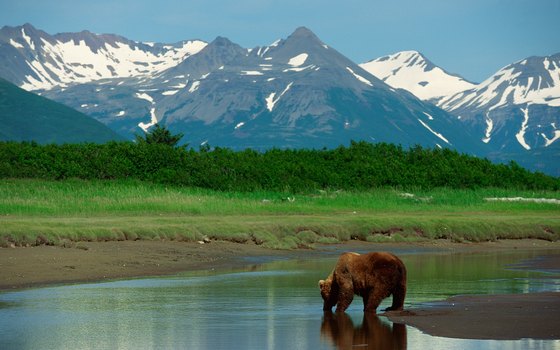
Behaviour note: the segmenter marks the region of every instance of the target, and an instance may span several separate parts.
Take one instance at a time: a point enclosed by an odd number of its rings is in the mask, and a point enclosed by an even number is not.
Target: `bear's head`
[[[326,301],[330,300],[331,296],[331,290],[332,280],[328,279],[326,280],[320,280],[319,282],[319,286],[323,300]]]
[[[323,311],[331,311],[333,307],[337,304],[338,296],[338,288],[336,283],[333,283],[333,279],[331,275],[325,280],[320,280],[319,285],[321,293],[324,302]]]

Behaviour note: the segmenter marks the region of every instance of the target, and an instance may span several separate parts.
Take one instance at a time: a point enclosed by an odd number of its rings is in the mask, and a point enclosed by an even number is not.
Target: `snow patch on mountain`
[[[24,46],[10,38],[9,43],[14,47],[18,49],[24,49]]]
[[[556,127],[555,123],[551,123],[551,126],[556,130],[554,130],[552,138],[548,138],[544,133],[541,133],[541,136],[544,138],[545,142],[545,147],[547,147],[559,139],[560,139],[560,130],[556,129]]]
[[[254,76],[263,75],[263,73],[259,71],[241,71],[240,75],[245,75]]]
[[[428,118],[430,120],[434,120],[434,117],[431,115],[425,112],[422,113],[425,114]]]
[[[153,107],[150,109],[150,113],[151,119],[149,123],[140,122],[138,125],[144,132],[148,132],[149,128],[156,124],[157,124],[158,121],[155,112],[155,107]]]
[[[22,28],[21,31],[23,39],[25,40],[29,47],[33,50],[35,50],[35,46],[31,39],[31,37],[26,34],[24,28]]]
[[[196,89],[197,91],[200,85],[200,81],[194,81],[189,89],[189,92],[192,93],[196,91]]]
[[[154,103],[154,99],[149,95],[145,93],[141,92],[143,93],[136,93],[136,96],[137,98],[145,100],[151,103]]]
[[[524,137],[526,132],[527,127],[529,120],[529,106],[525,107],[527,108],[521,108],[521,110],[524,114],[524,119],[522,123],[521,128],[517,134],[515,135],[517,140],[521,146],[525,148],[526,150],[530,150],[531,148],[527,143]]]
[[[494,126],[493,121],[489,116],[489,112],[487,112],[485,121],[487,126],[485,132],[485,137],[481,140],[485,143],[488,143],[491,139],[492,131]]]
[[[312,69],[318,70],[316,69],[319,68],[314,65],[307,65],[309,66],[305,66],[301,67],[301,66],[289,68],[288,69],[284,69],[283,72],[301,72],[305,70]]]
[[[151,105],[150,110],[150,122],[147,123],[141,122],[137,125],[145,132],[148,132],[148,129],[159,122],[158,121],[156,114],[156,104],[153,97],[148,94],[144,92],[138,92],[135,96],[140,99],[148,101]]]
[[[448,144],[451,145],[451,143],[441,134],[435,131],[428,125],[420,119],[418,117],[418,121],[428,130],[433,134]],[[441,149],[441,146],[440,147]]]
[[[282,40],[283,39],[279,39],[275,40],[271,45],[270,43],[269,47],[274,47],[278,46],[278,45]]]
[[[373,84],[367,79],[362,76],[359,75],[354,72],[350,67],[346,67],[346,68],[356,79],[365,84],[371,86],[373,86]]]
[[[307,53],[303,53],[291,58],[288,62],[288,64],[294,67],[298,67],[303,65],[307,59],[309,55]]]
[[[276,104],[280,99],[291,87],[293,83],[294,82],[290,82],[277,98],[275,100],[276,92],[271,93],[265,100],[265,101],[267,105],[267,109],[271,112]]]
[[[259,64],[260,69],[263,71],[271,71],[273,66],[272,64]]]

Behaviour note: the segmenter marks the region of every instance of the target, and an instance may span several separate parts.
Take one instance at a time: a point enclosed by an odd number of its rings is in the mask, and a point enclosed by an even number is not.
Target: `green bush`
[[[441,187],[470,189],[474,188],[491,187],[527,190],[560,190],[560,179],[529,171],[512,162],[508,164],[493,164],[488,160],[465,155],[449,149],[430,149],[417,146],[405,151],[401,146],[381,143],[353,142],[347,147],[343,146],[333,149],[312,150],[308,149],[288,150],[273,149],[263,152],[251,150],[235,151],[226,148],[202,149],[198,151],[161,143],[110,142],[105,144],[87,144],[41,145],[31,142],[0,142],[0,178],[30,178],[56,180],[75,178],[87,180],[98,179],[133,179],[165,184],[195,187],[226,191],[253,191],[308,192],[318,190],[364,190],[383,187],[425,189]]]

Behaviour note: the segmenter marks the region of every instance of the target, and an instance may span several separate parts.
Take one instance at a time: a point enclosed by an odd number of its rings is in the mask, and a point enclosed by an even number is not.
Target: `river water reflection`
[[[327,276],[337,258],[334,254],[323,259],[278,261],[253,266],[245,270],[191,273],[173,277],[128,280],[105,283],[74,285],[27,290],[0,294],[0,349],[7,349],[307,349],[560,349],[560,341],[525,340],[511,341],[463,340],[428,336],[413,328],[389,322],[385,317],[363,316],[361,300],[357,296],[346,315],[323,314],[321,300],[316,281]],[[525,251],[477,254],[422,254],[396,251],[408,267],[408,294],[404,308],[457,294],[518,293],[560,290],[560,279],[558,275],[515,269],[515,263],[551,252]],[[389,307],[389,299],[382,304],[381,308]]]

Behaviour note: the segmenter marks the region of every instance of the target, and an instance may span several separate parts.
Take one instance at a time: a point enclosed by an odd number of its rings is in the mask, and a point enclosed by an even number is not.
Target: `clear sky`
[[[28,23],[51,34],[80,31],[86,29],[96,33],[114,33],[139,41],[154,41],[168,43],[191,39],[213,40],[217,36],[223,36],[246,48],[267,45],[290,34],[299,26],[306,26],[317,34],[322,41],[358,63],[403,50],[416,50],[422,52],[428,59],[450,72],[459,74],[473,82],[480,82],[507,64],[533,55],[542,56],[560,52],[560,0],[231,0],[0,0],[0,26],[15,26]]]

